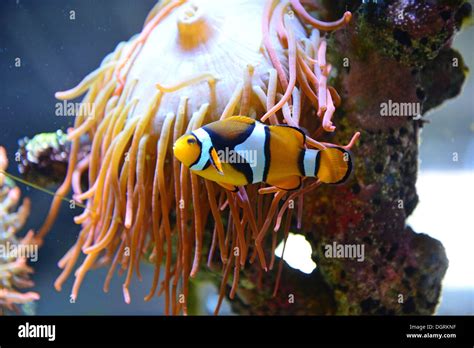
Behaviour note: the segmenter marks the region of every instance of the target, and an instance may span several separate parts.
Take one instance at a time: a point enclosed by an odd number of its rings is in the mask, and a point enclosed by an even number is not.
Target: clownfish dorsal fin
[[[239,122],[249,124],[253,124],[257,121],[247,116],[239,115],[235,115],[237,116],[233,116],[223,119],[223,121],[228,121]]]
[[[210,155],[209,157],[210,161],[213,166],[217,171],[220,175],[224,175],[224,174],[221,161],[220,160],[217,152],[214,147],[211,147],[210,151]]]
[[[301,147],[305,147],[306,143],[306,135],[304,131],[302,129],[295,127],[283,124],[278,124],[280,125],[274,125],[270,126],[270,129],[278,133],[283,132],[287,134],[290,134],[296,138]]]

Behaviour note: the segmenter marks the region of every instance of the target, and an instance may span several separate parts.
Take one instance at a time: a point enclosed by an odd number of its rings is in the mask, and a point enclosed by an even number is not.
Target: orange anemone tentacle
[[[262,24],[262,30],[263,42],[272,63],[277,72],[282,88],[286,90],[288,85],[288,81],[285,72],[281,63],[278,58],[277,54],[272,44],[272,40],[270,36],[269,30],[272,14],[274,7],[274,0],[267,0],[264,10]]]
[[[289,72],[290,80],[286,89],[285,93],[278,103],[265,113],[266,114],[259,119],[263,122],[273,114],[282,108],[284,104],[288,102],[291,97],[291,95],[296,83],[296,57],[297,59],[296,40],[294,31],[291,27],[290,22],[286,17],[285,19],[285,23],[287,27],[288,35],[288,46]]]
[[[316,19],[309,14],[305,9],[299,0],[290,0],[291,4],[299,16],[306,22],[316,28],[320,30],[327,31],[335,30],[343,27],[350,22],[352,16],[351,12],[347,11],[344,13],[343,17],[338,20],[331,22],[326,22]]]

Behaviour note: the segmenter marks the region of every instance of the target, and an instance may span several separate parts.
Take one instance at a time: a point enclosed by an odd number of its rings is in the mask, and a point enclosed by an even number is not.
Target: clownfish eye
[[[187,143],[191,145],[196,143],[196,139],[192,137],[191,137],[187,139]]]

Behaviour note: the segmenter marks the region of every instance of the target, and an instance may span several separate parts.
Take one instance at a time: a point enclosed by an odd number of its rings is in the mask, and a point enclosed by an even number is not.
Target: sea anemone
[[[274,267],[274,252],[278,239],[286,238],[296,209],[296,224],[300,228],[303,215],[303,196],[320,185],[319,180],[307,179],[300,190],[289,192],[257,184],[239,188],[238,193],[233,193],[195,175],[173,158],[171,144],[183,134],[207,123],[234,115],[246,115],[271,124],[283,123],[307,129],[307,146],[321,149],[332,145],[314,140],[318,135],[336,130],[331,117],[341,101],[335,89],[327,84],[332,68],[326,60],[326,38],[320,33],[344,27],[352,17],[348,11],[336,22],[322,22],[307,11],[316,11],[317,7],[298,1],[212,0],[160,1],[151,11],[140,34],[118,45],[115,51],[106,57],[98,69],[90,74],[73,89],[55,94],[58,99],[69,100],[86,93],[73,129],[67,135],[72,144],[67,174],[54,199],[48,216],[37,237],[40,242],[55,221],[62,200],[73,186],[75,201],[85,203],[85,211],[74,219],[82,228],[77,241],[59,262],[62,272],[54,285],[59,291],[83,252],[87,256],[76,271],[71,297],[75,300],[87,271],[98,265],[111,265],[103,289],[108,291],[110,281],[117,268],[126,273],[123,289],[125,301],[130,302],[129,286],[135,273],[140,278],[140,261],[145,258],[156,265],[153,283],[145,300],[150,300],[157,291],[165,294],[165,314],[187,313],[188,280],[199,272],[204,250],[208,249],[208,264],[220,259],[223,275],[218,310],[232,272],[231,299],[235,294],[239,280],[239,272],[249,262],[259,262],[264,271]],[[80,139],[86,136],[91,140],[91,152],[79,162]],[[81,178],[87,174],[88,188],[82,191]],[[345,148],[349,150],[357,138],[357,133]],[[205,238],[206,228],[213,231],[212,238]],[[267,238],[272,228],[271,243]],[[159,274],[163,263],[165,272]]]
[[[17,207],[21,197],[20,189],[16,186],[13,181],[3,174],[8,166],[8,162],[6,152],[4,148],[0,146],[0,315],[9,312],[20,312],[20,308],[39,299],[39,295],[34,292],[20,292],[19,289],[29,288],[33,286],[33,282],[29,279],[29,275],[33,272],[32,268],[27,265],[27,260],[24,253],[17,252],[24,247],[34,247],[33,240],[33,231],[29,231],[20,241],[15,234],[22,228],[30,212],[30,200],[25,198],[19,208],[15,209]]]

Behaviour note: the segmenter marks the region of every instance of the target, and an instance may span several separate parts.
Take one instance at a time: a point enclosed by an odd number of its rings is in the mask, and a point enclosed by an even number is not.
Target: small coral
[[[20,200],[20,189],[4,174],[8,164],[6,153],[4,148],[0,146],[0,314],[5,314],[9,312],[24,313],[29,312],[27,305],[39,299],[39,295],[34,292],[20,292],[20,289],[29,288],[33,286],[33,282],[29,279],[29,275],[33,272],[32,268],[27,265],[27,261],[24,253],[18,253],[23,247],[32,248],[37,248],[32,244],[34,235],[33,231],[29,231],[21,240],[16,236],[17,232],[22,228],[30,212],[30,201],[26,198],[17,210],[16,208]]]
[[[44,187],[60,183],[66,174],[71,142],[67,139],[67,135],[60,129],[55,132],[38,134],[31,138],[25,137],[18,141],[19,147],[17,154],[18,169],[25,179],[38,185]],[[85,137],[82,141],[81,151],[78,155],[81,160],[90,150],[90,141]]]

